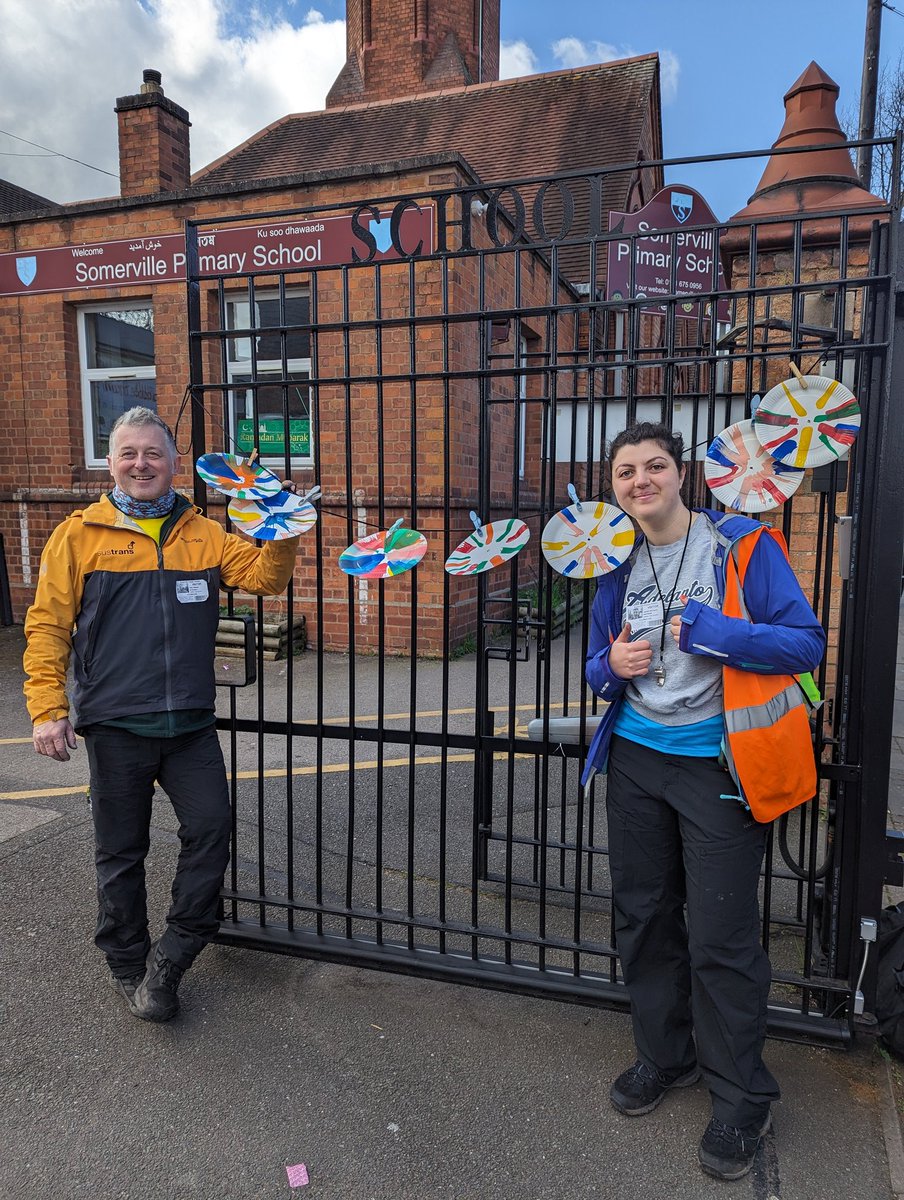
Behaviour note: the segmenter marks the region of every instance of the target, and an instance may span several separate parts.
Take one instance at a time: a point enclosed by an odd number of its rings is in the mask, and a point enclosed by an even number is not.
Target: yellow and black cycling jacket
[[[298,538],[268,543],[261,550],[202,515],[181,495],[160,533],[160,545],[104,496],[83,510],[74,512],[54,530],[43,551],[35,599],[26,616],[25,696],[33,722],[67,717],[66,677],[70,654],[75,662],[72,695],[78,727],[128,715],[215,707],[214,647],[219,611],[219,587],[237,588],[262,596],[283,591],[292,575]]]

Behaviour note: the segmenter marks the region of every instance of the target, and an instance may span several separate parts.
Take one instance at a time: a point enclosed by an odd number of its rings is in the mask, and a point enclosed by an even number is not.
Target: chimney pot
[[[145,69],[143,72],[143,82],[141,90],[142,95],[152,92],[163,92],[161,85],[162,76],[159,71],[152,69]]]

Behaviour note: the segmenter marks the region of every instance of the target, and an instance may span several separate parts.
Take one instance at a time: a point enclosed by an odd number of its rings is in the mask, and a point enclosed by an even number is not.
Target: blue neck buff
[[[111,502],[121,511],[132,518],[141,519],[148,519],[164,517],[171,512],[175,503],[177,494],[172,486],[167,493],[157,499],[142,501],[128,496],[117,484],[110,495]]]

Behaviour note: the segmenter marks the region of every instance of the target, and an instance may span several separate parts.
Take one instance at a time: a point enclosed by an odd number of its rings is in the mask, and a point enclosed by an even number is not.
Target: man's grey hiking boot
[[[174,1017],[179,1010],[178,988],[185,970],[168,959],[158,946],[154,946],[149,957],[149,963],[146,974],[137,987],[130,1008],[134,1015],[144,1020],[156,1022],[164,1022]]]
[[[661,1072],[638,1060],[615,1080],[610,1089],[610,1099],[615,1108],[624,1115],[633,1117],[647,1114],[657,1107],[670,1089],[690,1086],[700,1078],[700,1070],[696,1065],[671,1073]]]
[[[109,985],[119,996],[125,1000],[131,1010],[133,1009],[134,995],[137,988],[144,978],[144,972],[139,971],[128,975],[117,975],[111,972],[108,978]]]

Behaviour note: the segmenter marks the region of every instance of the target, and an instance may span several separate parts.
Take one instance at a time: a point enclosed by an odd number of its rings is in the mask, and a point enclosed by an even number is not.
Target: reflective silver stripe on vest
[[[803,705],[800,687],[794,682],[764,704],[725,711],[726,728],[729,734],[770,727],[795,708]]]

